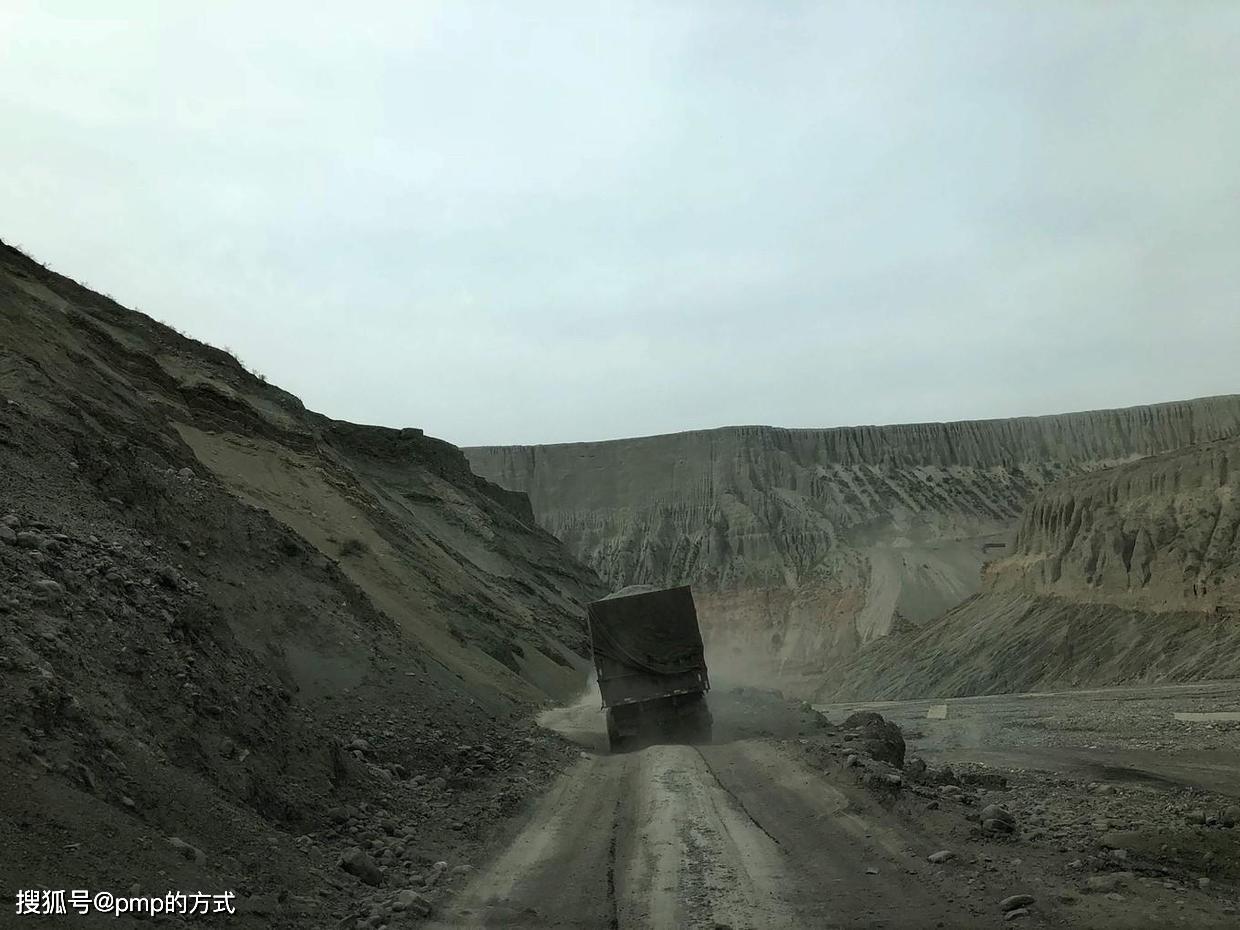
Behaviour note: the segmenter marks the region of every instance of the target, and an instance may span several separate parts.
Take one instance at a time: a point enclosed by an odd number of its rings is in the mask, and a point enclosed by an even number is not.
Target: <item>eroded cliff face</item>
[[[1021,691],[1240,676],[1240,517],[1236,502],[1239,486],[1240,440],[1233,438],[1200,445],[1057,483],[1033,498],[1021,523],[1014,553],[987,565],[982,592],[922,629],[906,631],[870,646],[845,665],[828,671],[818,697],[879,699]]]
[[[1235,467],[1240,461],[1240,441],[1230,439],[1196,446],[1052,486],[1034,499],[1022,520],[1014,554],[990,566],[991,589],[1023,591],[1158,610],[1181,609],[1204,610],[1235,605],[1240,599],[1240,518]]]
[[[712,656],[712,668],[779,677],[785,685],[813,687],[825,667],[903,623],[918,624],[940,615],[980,590],[984,563],[1007,555],[1027,503],[1055,481],[1240,432],[1240,397],[1228,396],[1118,410],[1008,420],[814,430],[740,427],[608,442],[465,449],[474,471],[504,487],[527,492],[538,520],[615,588],[634,583],[693,584]]]

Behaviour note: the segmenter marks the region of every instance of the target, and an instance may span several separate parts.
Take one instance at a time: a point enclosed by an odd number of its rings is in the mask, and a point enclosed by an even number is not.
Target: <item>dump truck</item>
[[[712,719],[704,697],[710,686],[695,606],[689,586],[660,589],[635,585],[588,604],[588,618],[594,662],[612,751],[622,751],[640,743],[671,739],[686,742],[706,742],[711,738]]]

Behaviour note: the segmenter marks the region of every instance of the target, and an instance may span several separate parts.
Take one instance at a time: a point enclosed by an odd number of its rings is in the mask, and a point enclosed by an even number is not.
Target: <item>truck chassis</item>
[[[661,740],[690,743],[709,743],[712,737],[713,719],[702,691],[616,705],[606,708],[607,731],[611,752],[616,753]]]

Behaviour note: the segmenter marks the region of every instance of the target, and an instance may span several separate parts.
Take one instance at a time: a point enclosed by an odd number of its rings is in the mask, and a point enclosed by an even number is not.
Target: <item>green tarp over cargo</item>
[[[659,675],[674,675],[704,667],[703,646],[692,595],[688,586],[661,590],[646,588],[626,588],[606,598],[588,604],[588,617],[595,651],[629,667]]]

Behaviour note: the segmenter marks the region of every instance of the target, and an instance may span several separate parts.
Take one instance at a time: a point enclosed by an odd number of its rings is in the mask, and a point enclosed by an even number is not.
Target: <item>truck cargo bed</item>
[[[603,706],[608,708],[709,690],[709,682],[694,602],[688,585],[662,590],[646,590],[609,597],[589,604],[588,615],[594,658]]]

